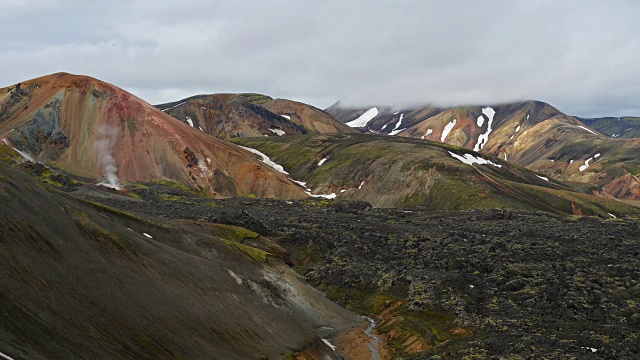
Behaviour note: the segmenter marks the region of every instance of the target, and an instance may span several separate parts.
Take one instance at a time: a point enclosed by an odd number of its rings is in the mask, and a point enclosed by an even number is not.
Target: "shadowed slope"
[[[351,128],[343,124],[327,113],[310,105],[284,99],[275,99],[259,94],[215,94],[211,95],[201,95],[166,104],[156,105],[158,109],[196,128],[222,139],[241,137],[252,137],[294,135],[313,133],[327,133],[354,132]]]
[[[91,202],[78,201],[68,195],[52,192],[26,175],[0,162],[0,297],[0,351],[14,358],[53,359],[182,359],[197,358],[254,359],[261,358],[280,359],[291,353],[305,349],[319,357],[334,359],[333,353],[317,336],[313,328],[331,327],[338,331],[362,323],[359,319],[321,296],[281,262],[263,250],[240,244],[243,238],[258,236],[244,229],[225,227],[225,232],[215,231],[215,226],[174,222],[155,222]]]

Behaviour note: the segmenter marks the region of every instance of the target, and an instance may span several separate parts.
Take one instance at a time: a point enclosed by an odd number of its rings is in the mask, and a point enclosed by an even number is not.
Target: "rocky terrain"
[[[267,96],[258,94],[214,94],[196,96],[170,103],[156,105],[157,108],[181,121],[221,139],[240,137],[252,137],[293,135],[315,133],[328,133],[355,132],[350,127],[345,125],[326,112],[306,104],[284,99],[273,99]]]
[[[380,107],[350,108],[337,103],[326,110],[339,119],[365,132],[402,136],[440,142],[463,147],[502,159],[541,173],[558,180],[593,185],[601,188],[601,195],[631,200],[640,200],[640,159],[637,155],[640,148],[640,140],[636,138],[611,137],[589,127],[575,117],[570,116],[547,104],[535,101],[529,101],[509,104],[482,106],[463,106],[447,108],[438,108],[427,106],[399,109]]]
[[[191,197],[187,192],[147,183],[145,188],[132,191],[140,196],[139,201],[111,198],[95,199],[114,207],[165,218],[181,218],[242,226],[276,240],[290,255],[288,263],[331,299],[376,319],[383,342],[399,358],[590,358],[633,359],[639,354],[640,246],[640,225],[636,219],[558,216],[547,213],[497,209],[458,211],[433,211],[373,208],[367,203],[317,199],[298,201],[265,200],[242,198],[213,200]]]

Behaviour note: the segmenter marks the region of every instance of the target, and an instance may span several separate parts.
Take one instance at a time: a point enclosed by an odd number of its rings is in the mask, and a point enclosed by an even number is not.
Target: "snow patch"
[[[321,194],[317,195],[312,194],[310,191],[307,191],[306,194],[313,197],[320,198],[330,199],[334,199],[338,196],[334,193],[326,195]]]
[[[401,128],[403,129],[394,130],[388,134],[392,136],[398,134],[398,133],[403,131],[407,129],[405,128]]]
[[[422,136],[421,139],[425,139],[425,137],[431,134],[432,132],[433,134],[433,130],[429,128],[425,134],[425,135]]]
[[[146,233],[143,233],[144,236],[148,238],[154,238],[152,236]]]
[[[181,103],[180,103],[176,105],[162,110],[162,112],[165,112],[172,109],[177,107],[186,103],[186,101]]]
[[[295,183],[305,188],[307,183],[302,181],[298,181],[290,178],[288,179]]]
[[[291,120],[291,117],[289,115],[285,115],[284,114],[280,115],[280,116],[288,120]]]
[[[204,131],[200,125],[199,128],[200,131]]]
[[[547,177],[536,175],[537,177],[548,182],[549,182],[549,179]]]
[[[461,156],[450,151],[449,150],[449,154],[453,157],[464,163],[469,165],[478,164],[487,164],[495,166],[501,168],[502,166],[503,165],[496,164],[490,161],[480,157],[475,157],[474,155],[468,154],[468,153],[463,156]]]
[[[518,125],[515,130],[515,132],[520,132],[518,131],[522,128],[520,127],[522,126]]]
[[[474,147],[474,151],[480,151],[489,140],[489,136],[492,131],[492,125],[495,113],[494,109],[490,107],[482,108],[482,113],[488,118],[488,122],[487,129],[486,133],[479,136],[478,141]]]
[[[192,119],[188,116],[186,116],[186,121],[191,127],[195,127],[194,126]]]
[[[0,353],[0,357],[1,357],[7,360],[14,360],[13,358],[1,352]]]
[[[482,126],[484,123],[484,117],[482,116],[478,116],[477,121],[478,128],[479,127],[483,127]]]
[[[457,120],[454,118],[451,122],[446,125],[445,126],[442,133],[441,138],[441,142],[443,142],[444,143],[446,138],[452,130],[456,124]]]
[[[359,189],[361,189],[365,183],[366,182],[362,181],[358,188]]]
[[[269,130],[273,133],[279,135],[277,136],[282,136],[286,134],[285,131],[278,129],[273,128],[269,128]]]
[[[241,277],[236,274],[231,270],[227,269],[228,272],[231,277],[236,281],[238,285],[242,285],[243,281]]]
[[[404,114],[400,114],[400,116],[399,120],[392,131],[388,134],[391,135],[395,135],[405,129],[402,129],[398,130],[402,123]]]
[[[25,159],[31,162],[36,163],[35,159],[31,156],[25,152],[24,152],[12,147],[13,150],[15,151]]]
[[[598,153],[594,155],[594,159],[598,158],[598,157],[602,154]]]
[[[343,189],[339,191],[341,192],[339,193],[342,193],[347,192],[345,191],[347,190]]]
[[[594,159],[592,157],[588,159],[585,162],[585,164],[579,167],[579,171],[581,172],[585,170],[590,166],[589,163],[589,162]]]
[[[583,126],[577,126],[595,135],[597,135],[596,133],[589,129]]]
[[[326,162],[327,158],[325,158],[321,159],[318,163],[317,166],[320,166]]]
[[[337,349],[337,347],[332,344],[326,339],[323,338],[322,341],[327,345],[335,352]]]
[[[375,107],[373,107],[357,118],[345,124],[351,127],[365,127],[369,122],[370,121],[378,115],[378,109]]]
[[[570,159],[569,164],[572,164],[574,161],[575,160]]]
[[[589,350],[593,353],[597,352],[597,349],[596,348],[586,347],[580,347],[583,349]]]
[[[507,155],[505,151],[504,156],[504,160],[507,161]]]
[[[617,218],[614,214],[610,213],[607,214],[609,215],[613,218]]]
[[[246,150],[262,157],[262,162],[266,164],[271,167],[277,171],[286,175],[290,174],[289,173],[285,171],[283,167],[281,165],[274,163],[276,162],[271,161],[269,157],[263,153],[255,149],[247,147],[241,146],[240,147]]]

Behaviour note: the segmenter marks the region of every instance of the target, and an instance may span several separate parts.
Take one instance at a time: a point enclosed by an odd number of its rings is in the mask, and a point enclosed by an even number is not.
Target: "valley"
[[[567,217],[541,212],[500,209],[454,211],[435,211],[374,208],[363,202],[316,199],[293,201],[242,198],[220,199],[199,199],[171,188],[149,185],[149,189],[132,190],[142,198],[138,201],[112,196],[90,198],[112,207],[161,218],[177,218],[241,226],[271,238],[287,251],[286,261],[311,284],[326,294],[328,298],[358,313],[374,317],[378,323],[377,333],[394,354],[416,359],[447,355],[457,359],[474,354],[488,357],[536,355],[550,357],[573,356],[579,358],[633,358],[638,351],[638,311],[640,250],[638,221],[630,218]],[[339,338],[329,340],[335,344],[343,344]],[[169,200],[163,193],[173,194]]]

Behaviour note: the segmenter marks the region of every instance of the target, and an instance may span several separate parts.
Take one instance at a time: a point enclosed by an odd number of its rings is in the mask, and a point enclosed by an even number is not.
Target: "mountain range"
[[[523,357],[532,354],[554,358],[560,354],[616,357],[637,355],[638,267],[637,218],[640,214],[640,166],[637,118],[576,118],[538,100],[496,105],[397,108],[390,106],[350,107],[339,102],[324,110],[299,102],[252,93],[199,95],[155,106],[111,84],[86,76],[58,73],[0,88],[0,287],[0,356],[8,359],[91,358],[191,358],[321,360],[447,356]]]
[[[640,180],[638,179],[640,160],[636,154],[640,146],[640,139],[632,138],[633,131],[629,130],[628,137],[622,138],[602,133],[596,129],[611,128],[611,119],[602,119],[582,122],[577,118],[564,114],[548,104],[536,101],[530,101],[502,105],[482,106],[463,106],[447,108],[425,107],[398,109],[387,107],[355,108],[343,106],[338,102],[326,110],[337,118],[365,132],[436,141],[462,147],[502,159],[540,173],[551,178],[568,183],[592,185],[591,192],[604,196],[637,201],[640,197]],[[633,121],[628,119],[615,122]]]

